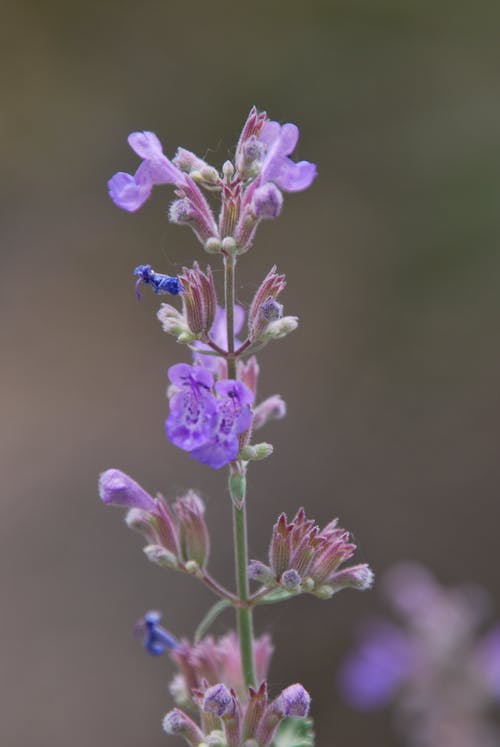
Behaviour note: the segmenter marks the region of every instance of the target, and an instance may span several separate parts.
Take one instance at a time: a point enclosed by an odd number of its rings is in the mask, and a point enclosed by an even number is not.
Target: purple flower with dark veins
[[[206,464],[217,470],[236,458],[239,450],[239,442],[238,435],[249,428],[251,421],[250,405],[253,401],[253,395],[247,387],[239,381],[231,380],[223,380],[216,383],[215,388],[217,395],[217,422],[212,436],[206,443],[191,451],[191,456],[202,464]]]
[[[124,172],[118,172],[108,181],[108,188],[111,199],[119,207],[130,212],[138,210],[149,197],[154,185],[168,184],[183,185],[185,178],[181,171],[164,155],[160,141],[153,132],[134,132],[129,135],[128,142],[137,155],[144,159],[133,176]]]
[[[282,125],[274,121],[266,121],[261,131],[259,139],[266,147],[266,154],[263,161],[259,180],[261,184],[272,181],[276,186],[285,191],[292,192],[304,190],[310,186],[316,175],[317,171],[316,165],[306,161],[294,162],[288,157],[295,149],[298,139],[299,131],[296,125],[289,123]]]
[[[170,413],[165,423],[167,437],[178,447],[189,452],[205,443],[210,437],[217,422],[218,413],[215,399],[211,391],[213,383],[213,377],[210,371],[201,367],[181,363],[170,367],[168,374],[170,381],[177,390],[170,398]]]

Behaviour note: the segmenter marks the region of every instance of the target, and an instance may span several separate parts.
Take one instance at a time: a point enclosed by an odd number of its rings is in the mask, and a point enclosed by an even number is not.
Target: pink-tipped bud
[[[266,121],[266,112],[259,113],[254,105],[250,111],[244,125],[237,145],[235,158],[238,168],[246,163],[248,156],[245,151],[249,144],[257,140]],[[253,155],[251,151],[250,156]]]
[[[256,691],[254,688],[249,688],[249,701],[246,710],[242,726],[242,737],[246,745],[246,740],[255,737],[256,733],[264,712],[267,706],[267,688],[264,681]]]
[[[259,372],[259,365],[255,356],[251,356],[247,361],[238,360],[237,368],[238,374],[237,378],[253,393],[255,402],[255,395],[256,397]]]
[[[276,273],[276,266],[273,266],[262,282],[255,294],[250,306],[248,320],[249,333],[252,339],[261,334],[263,326],[266,327],[272,319],[266,319],[262,312],[262,308],[265,304],[269,305],[270,301],[275,301],[279,294],[283,291],[286,286],[285,275]]]
[[[262,402],[255,408],[253,424],[253,429],[255,430],[260,428],[267,424],[271,420],[283,418],[286,414],[286,404],[280,395],[276,394],[268,398]]]
[[[156,513],[158,509],[153,498],[135,481],[122,471],[115,469],[109,469],[101,474],[99,481],[99,494],[102,501],[106,504],[127,508],[135,508],[142,509],[149,512]]]
[[[204,511],[204,505],[200,497],[191,490],[187,495],[177,499],[173,507],[178,521],[179,542],[182,561],[194,561],[200,568],[204,568],[208,560],[210,545],[208,529],[203,517]]]
[[[290,535],[294,525],[287,525],[286,517],[283,512],[274,526],[271,541],[269,552],[269,556],[270,564],[276,578],[280,577],[282,573],[290,568],[290,558],[291,544]]]
[[[217,307],[217,297],[211,270],[208,266],[205,274],[201,271],[199,265],[195,262],[192,269],[184,268],[183,273],[179,278],[184,288],[182,295],[184,314],[188,329],[196,337],[207,335],[213,324]]]
[[[181,736],[193,747],[197,747],[204,739],[204,735],[192,719],[179,709],[176,708],[166,714],[163,720],[163,728],[166,733],[170,735],[176,735]]]
[[[220,718],[233,715],[235,711],[235,700],[227,688],[221,682],[207,689],[203,699],[202,709],[208,713],[212,714]]]

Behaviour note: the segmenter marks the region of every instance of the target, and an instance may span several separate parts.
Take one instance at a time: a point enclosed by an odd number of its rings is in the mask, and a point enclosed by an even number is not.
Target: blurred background
[[[22,1],[1,2],[1,336],[2,612],[1,743],[9,747],[160,746],[170,739],[161,733],[160,718],[172,705],[165,686],[173,671],[166,659],[150,659],[131,635],[133,623],[147,608],[161,609],[167,626],[177,635],[190,635],[212,599],[194,581],[160,571],[142,558],[140,537],[125,530],[120,513],[101,506],[95,480],[104,467],[116,466],[171,498],[188,486],[202,491],[213,538],[212,572],[231,583],[230,512],[223,473],[200,467],[164,438],[166,368],[186,355],[154,319],[159,300],[147,293],[138,305],[133,292],[132,268],[142,262],[170,275],[202,255],[191,231],[167,223],[168,188],[158,189],[142,211],[132,215],[119,211],[107,197],[106,181],[116,170],[133,171],[139,161],[126,144],[127,133],[141,128],[156,131],[170,156],[180,144],[218,165],[231,155],[241,126],[252,103],[276,120],[298,122],[302,134],[295,157],[318,163],[319,177],[307,193],[288,196],[280,219],[262,226],[254,248],[239,264],[238,299],[245,304],[273,262],[287,275],[286,311],[301,318],[299,331],[261,353],[261,396],[280,392],[289,404],[287,420],[271,424],[262,436],[276,445],[276,455],[250,470],[250,556],[264,558],[274,517],[302,505],[322,524],[335,515],[356,535],[361,555],[379,573],[397,559],[414,558],[427,564],[444,583],[479,582],[492,592],[494,616],[500,617],[500,581],[494,548],[498,543],[499,323],[500,56],[498,50],[499,4],[353,0],[267,3]],[[270,677],[273,690],[299,680],[312,692],[318,744],[395,745],[389,712],[360,717],[341,703],[334,674],[360,620],[377,607],[377,594],[349,592],[324,603],[310,597],[256,612],[257,631],[271,631],[277,648]],[[232,623],[229,615],[220,618],[214,630],[222,634]]]

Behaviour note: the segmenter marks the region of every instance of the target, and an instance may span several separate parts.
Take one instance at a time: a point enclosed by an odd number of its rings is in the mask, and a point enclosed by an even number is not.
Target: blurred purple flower
[[[345,699],[351,706],[363,710],[380,707],[388,702],[410,673],[413,662],[413,651],[409,639],[395,626],[388,623],[379,623],[371,626],[366,629],[357,649],[346,658],[339,673],[339,685]]]

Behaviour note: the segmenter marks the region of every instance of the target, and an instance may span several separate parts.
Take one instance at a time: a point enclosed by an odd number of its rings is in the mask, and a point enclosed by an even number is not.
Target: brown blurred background
[[[171,497],[187,486],[202,490],[214,539],[212,571],[231,583],[230,513],[223,474],[195,464],[164,439],[166,368],[185,354],[154,319],[158,300],[146,293],[139,306],[133,294],[132,268],[144,261],[169,274],[201,255],[190,231],[166,223],[168,188],[158,189],[143,210],[131,216],[115,208],[106,194],[106,180],[117,170],[134,170],[138,162],[125,140],[134,129],[155,130],[171,156],[179,143],[220,165],[231,153],[240,127],[252,103],[281,121],[298,122],[302,135],[296,156],[319,163],[319,177],[309,192],[288,196],[281,219],[262,226],[254,250],[241,261],[237,296],[245,303],[272,262],[289,276],[285,310],[302,318],[297,334],[262,352],[262,396],[280,391],[289,403],[289,416],[262,435],[277,445],[274,457],[252,469],[250,483],[251,556],[263,557],[276,513],[302,505],[322,523],[337,514],[359,541],[362,556],[379,572],[397,559],[412,557],[429,564],[444,582],[479,581],[499,600],[498,546],[499,322],[500,57],[498,52],[499,4],[373,1],[259,3],[34,1],[1,3],[1,197],[2,485],[1,744],[10,747],[154,747],[167,743],[159,722],[172,703],[165,687],[172,671],[166,659],[151,660],[131,636],[132,623],[148,608],[159,608],[174,634],[191,634],[211,599],[195,582],[155,569],[142,557],[140,538],[125,531],[119,512],[105,509],[96,498],[96,477],[103,468],[117,466]],[[257,612],[257,629],[272,631],[277,648],[270,679],[274,689],[300,679],[312,693],[319,745],[394,745],[389,715],[357,716],[340,704],[333,675],[357,623],[377,605],[377,593],[345,593],[328,603],[307,598]],[[214,628],[221,633],[232,623],[228,614]]]

